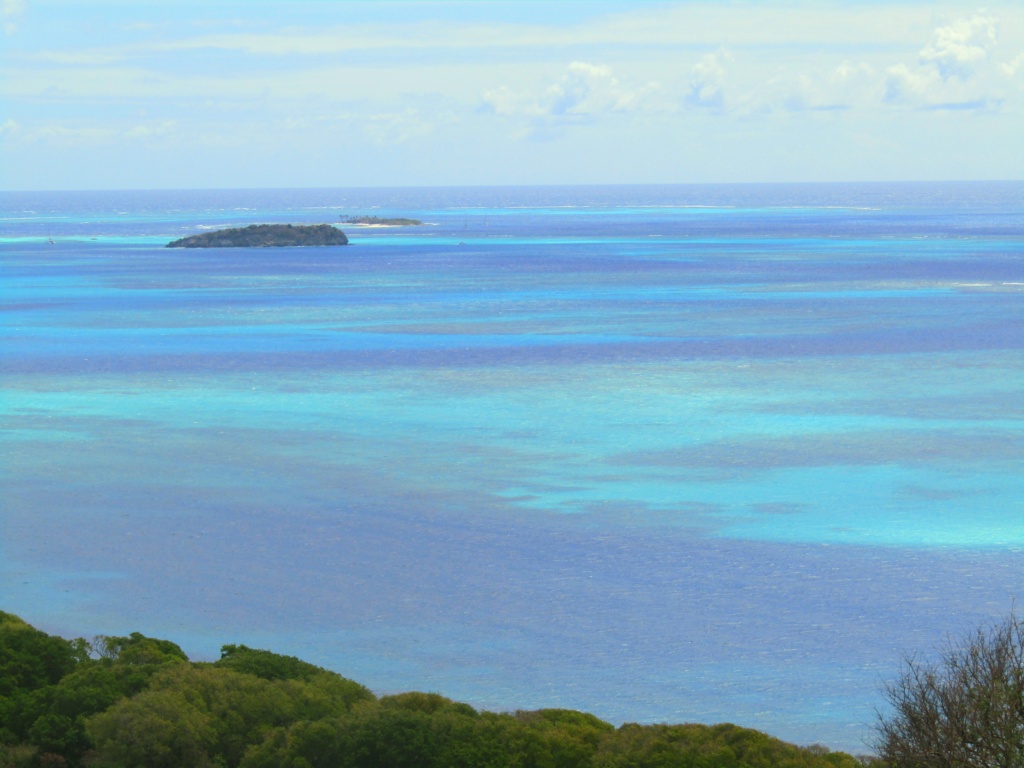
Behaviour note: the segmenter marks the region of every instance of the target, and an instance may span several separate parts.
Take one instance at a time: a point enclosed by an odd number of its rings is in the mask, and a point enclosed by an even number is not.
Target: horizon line
[[[1024,178],[1004,178],[1000,179],[913,179],[891,180],[767,181],[697,182],[604,182],[558,183],[435,184],[387,185],[349,185],[277,186],[255,187],[246,186],[148,187],[52,188],[24,189],[0,189],[0,194],[127,192],[195,192],[199,191],[218,192],[247,191],[328,190],[496,189],[509,188],[534,189],[544,188],[553,189],[644,187],[755,187],[838,186],[871,186],[937,184],[1024,184]]]

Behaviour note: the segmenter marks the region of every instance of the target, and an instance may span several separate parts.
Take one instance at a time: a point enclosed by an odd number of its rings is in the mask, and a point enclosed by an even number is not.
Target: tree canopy
[[[461,768],[836,768],[853,768],[861,764],[848,754],[787,744],[762,733],[730,725],[625,725],[618,728],[588,713],[562,709],[499,713],[482,711],[435,693],[410,692],[378,697],[361,684],[294,657],[239,645],[225,645],[217,662],[192,662],[175,643],[138,634],[69,640],[45,634],[11,614],[0,612],[0,768]]]
[[[315,246],[335,246],[348,244],[347,236],[340,230],[330,224],[306,225],[278,224],[261,224],[244,227],[211,231],[175,240],[166,245],[170,248],[278,247]]]

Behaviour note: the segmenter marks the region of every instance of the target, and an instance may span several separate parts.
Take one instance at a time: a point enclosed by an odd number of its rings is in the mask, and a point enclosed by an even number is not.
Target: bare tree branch
[[[885,687],[884,695],[892,711],[878,714],[875,747],[880,757],[892,768],[1024,768],[1024,622],[1012,612],[1004,621],[948,644],[936,663],[925,662],[912,655],[905,658],[900,678]]]

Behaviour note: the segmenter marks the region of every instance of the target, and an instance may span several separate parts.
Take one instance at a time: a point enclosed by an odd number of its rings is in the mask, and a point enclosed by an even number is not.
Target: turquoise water
[[[2,196],[3,474],[0,558],[5,606],[50,631],[80,634],[142,631],[175,639],[195,657],[215,657],[220,643],[244,642],[300,655],[386,692],[425,688],[489,708],[574,706],[614,721],[735,721],[793,740],[862,751],[882,680],[895,674],[902,651],[934,649],[945,636],[1005,614],[1022,585],[1024,533],[1024,183],[1001,184],[79,193],[8,193]],[[420,217],[428,226],[408,229],[346,228],[353,245],[341,249],[164,250],[166,241],[207,228],[273,221],[318,222],[366,213]]]

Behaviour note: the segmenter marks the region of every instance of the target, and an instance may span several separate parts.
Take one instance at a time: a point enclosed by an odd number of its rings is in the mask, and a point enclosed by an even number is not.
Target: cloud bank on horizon
[[[2,0],[4,50],[0,64],[0,155],[5,189],[43,189],[719,182],[1024,178],[1024,3],[915,2],[710,2],[357,2],[190,0],[169,4],[146,0]]]

